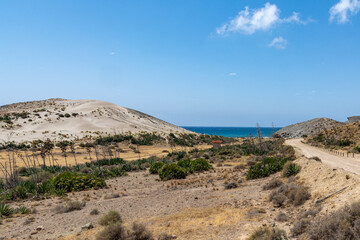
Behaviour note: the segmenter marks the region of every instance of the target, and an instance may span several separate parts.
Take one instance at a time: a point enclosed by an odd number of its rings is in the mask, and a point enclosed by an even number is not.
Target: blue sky
[[[193,126],[255,126],[258,121],[263,126],[283,126],[317,117],[328,117],[343,121],[350,115],[359,115],[360,63],[360,0],[291,0],[266,1],[234,0],[180,0],[104,1],[80,0],[74,1],[0,0],[0,78],[1,84],[0,105],[21,101],[38,100],[56,97],[75,99],[96,99],[108,101],[142,111],[178,125]]]

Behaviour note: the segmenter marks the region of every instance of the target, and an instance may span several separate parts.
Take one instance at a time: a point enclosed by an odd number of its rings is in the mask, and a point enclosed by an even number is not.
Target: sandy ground
[[[0,108],[0,115],[16,112],[20,113],[24,111],[29,113],[28,118],[22,118],[14,119],[11,129],[5,122],[0,122],[0,140],[5,142],[12,141],[19,142],[37,140],[37,139],[46,140],[47,138],[54,139],[72,139],[95,136],[129,132],[136,133],[144,131],[149,132],[156,132],[160,134],[167,134],[171,132],[177,132],[192,133],[189,131],[151,116],[143,113],[108,102],[95,100],[78,100],[50,99],[48,100],[20,103],[10,105]],[[64,116],[69,113],[68,117]]]
[[[103,228],[96,223],[100,217],[110,210],[116,210],[120,212],[126,224],[130,225],[133,221],[144,223],[156,236],[163,232],[177,235],[179,239],[244,239],[246,234],[261,223],[270,224],[270,220],[263,217],[269,215],[273,216],[276,212],[267,200],[267,192],[261,192],[261,186],[268,180],[266,179],[242,183],[240,188],[232,190],[224,190],[224,182],[227,177],[233,175],[239,177],[244,176],[243,172],[234,172],[230,167],[224,167],[208,173],[192,175],[185,180],[180,180],[163,182],[158,180],[158,176],[149,175],[147,171],[132,173],[128,176],[106,181],[110,188],[104,189],[72,193],[67,197],[63,198],[55,197],[38,201],[26,201],[15,204],[36,208],[38,213],[26,216],[20,216],[3,221],[3,225],[0,225],[0,235],[6,239],[28,239],[30,235],[35,239],[55,239],[63,236],[67,239],[95,239],[95,234]],[[85,208],[79,211],[58,214],[53,211],[58,204],[64,204],[69,199],[87,202]],[[97,228],[90,230],[81,230],[81,226],[91,221]],[[96,207],[101,213],[97,216],[89,215],[90,211]],[[105,199],[113,193],[121,194],[119,198]],[[28,224],[24,223],[29,217],[34,217],[34,221]],[[44,227],[42,231],[35,231],[38,226]]]
[[[321,215],[331,212],[345,205],[359,200],[360,188],[359,176],[339,168],[330,167],[326,164],[305,158],[302,148],[296,148],[298,158],[295,162],[301,166],[301,171],[296,177],[296,183],[309,187],[312,197],[304,205],[297,207],[286,205],[281,208],[276,208],[267,200],[271,190],[265,191],[261,187],[275,176],[285,182],[288,181],[278,173],[268,178],[249,181],[245,180],[246,170],[233,169],[233,166],[245,163],[245,159],[233,159],[222,167],[215,167],[215,170],[206,173],[191,175],[184,180],[160,181],[156,175],[149,175],[147,171],[131,173],[128,176],[107,180],[108,188],[72,193],[65,197],[51,197],[37,201],[28,200],[11,204],[12,207],[25,206],[37,209],[37,213],[28,215],[17,215],[11,218],[4,219],[0,229],[0,238],[7,239],[46,239],[78,240],[85,239],[94,240],[103,227],[98,224],[98,220],[109,210],[119,211],[127,227],[134,222],[139,222],[145,224],[155,237],[163,232],[176,235],[179,240],[196,239],[235,239],[244,240],[256,228],[264,224],[270,225],[275,224],[289,233],[293,223],[307,210],[322,207]],[[86,205],[82,210],[66,213],[56,213],[54,210],[57,205],[64,204],[70,200],[86,201]],[[226,190],[224,186],[225,182],[237,181],[242,180],[238,188]],[[345,190],[327,199],[320,204],[314,204],[318,200],[344,187]],[[276,216],[283,211],[289,218],[288,222],[281,223],[276,221]],[[88,230],[81,229],[82,225],[92,222],[96,228]],[[90,211],[96,208],[100,211],[100,215],[90,215]],[[119,198],[108,198],[115,193],[119,194]],[[33,217],[33,221],[27,220]]]
[[[328,152],[323,149],[317,148],[306,144],[302,142],[304,140],[302,139],[288,139],[290,140],[286,140],[286,144],[293,146],[296,150],[308,158],[317,156],[321,159],[323,163],[328,165],[334,168],[341,168],[345,170],[353,173],[360,174],[360,159],[358,158],[346,157],[339,156],[334,154],[335,153]]]

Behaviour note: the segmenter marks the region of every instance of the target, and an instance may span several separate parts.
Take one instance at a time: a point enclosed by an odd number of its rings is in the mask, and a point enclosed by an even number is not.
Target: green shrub
[[[197,159],[190,162],[190,172],[201,172],[210,170],[212,168],[211,164],[210,164],[204,159]]]
[[[300,166],[299,166],[296,164],[292,162],[289,162],[285,164],[283,171],[283,175],[284,177],[288,177],[293,176],[299,173],[300,171]]]
[[[185,169],[190,169],[191,160],[189,159],[182,159],[184,160],[179,160],[181,161],[177,162],[177,165]]]
[[[100,225],[105,226],[111,225],[117,223],[122,223],[122,219],[120,215],[117,211],[111,210],[100,219],[99,222]]]
[[[15,210],[17,213],[20,213],[24,215],[26,214],[30,214],[31,212],[32,211],[28,208],[24,206],[22,206],[18,208]]]
[[[86,189],[95,188],[101,188],[107,185],[103,179],[102,179],[89,174],[81,174],[69,172],[65,172],[60,174],[53,179],[53,183],[56,191],[60,189],[63,190],[67,192],[76,191],[81,191]]]
[[[151,165],[149,171],[152,174],[158,174],[160,169],[166,164],[162,162],[156,162],[152,164]]]
[[[21,199],[25,199],[35,194],[35,186],[34,182],[28,181],[23,181],[25,182],[21,182],[17,185],[13,194],[13,199],[19,198]]]
[[[163,180],[178,179],[182,179],[186,178],[187,172],[186,174],[186,170],[176,164],[165,164],[159,171],[159,175],[162,181]]]
[[[5,216],[10,216],[14,213],[14,209],[13,209],[8,205],[3,202],[1,203],[0,204],[0,217]]]
[[[263,160],[265,161],[265,165],[264,167],[263,163],[258,163],[250,167],[247,174],[247,178],[248,180],[262,178],[267,177],[274,173],[278,172],[282,170],[285,164],[289,159],[290,158],[279,158],[267,157]]]
[[[360,152],[360,145],[356,146],[354,148],[355,151]]]

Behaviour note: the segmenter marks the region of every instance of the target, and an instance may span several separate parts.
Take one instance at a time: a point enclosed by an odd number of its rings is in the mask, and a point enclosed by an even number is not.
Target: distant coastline
[[[257,136],[257,128],[253,127],[212,127],[190,126],[181,126],[181,127],[194,132],[202,134],[215,135],[227,137],[240,137]],[[273,133],[281,129],[282,128],[262,127],[261,128],[261,132],[263,137],[271,137]]]

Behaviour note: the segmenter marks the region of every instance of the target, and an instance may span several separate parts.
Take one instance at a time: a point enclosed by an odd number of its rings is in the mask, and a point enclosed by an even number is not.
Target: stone
[[[81,227],[83,229],[90,229],[94,228],[94,225],[90,222]]]

